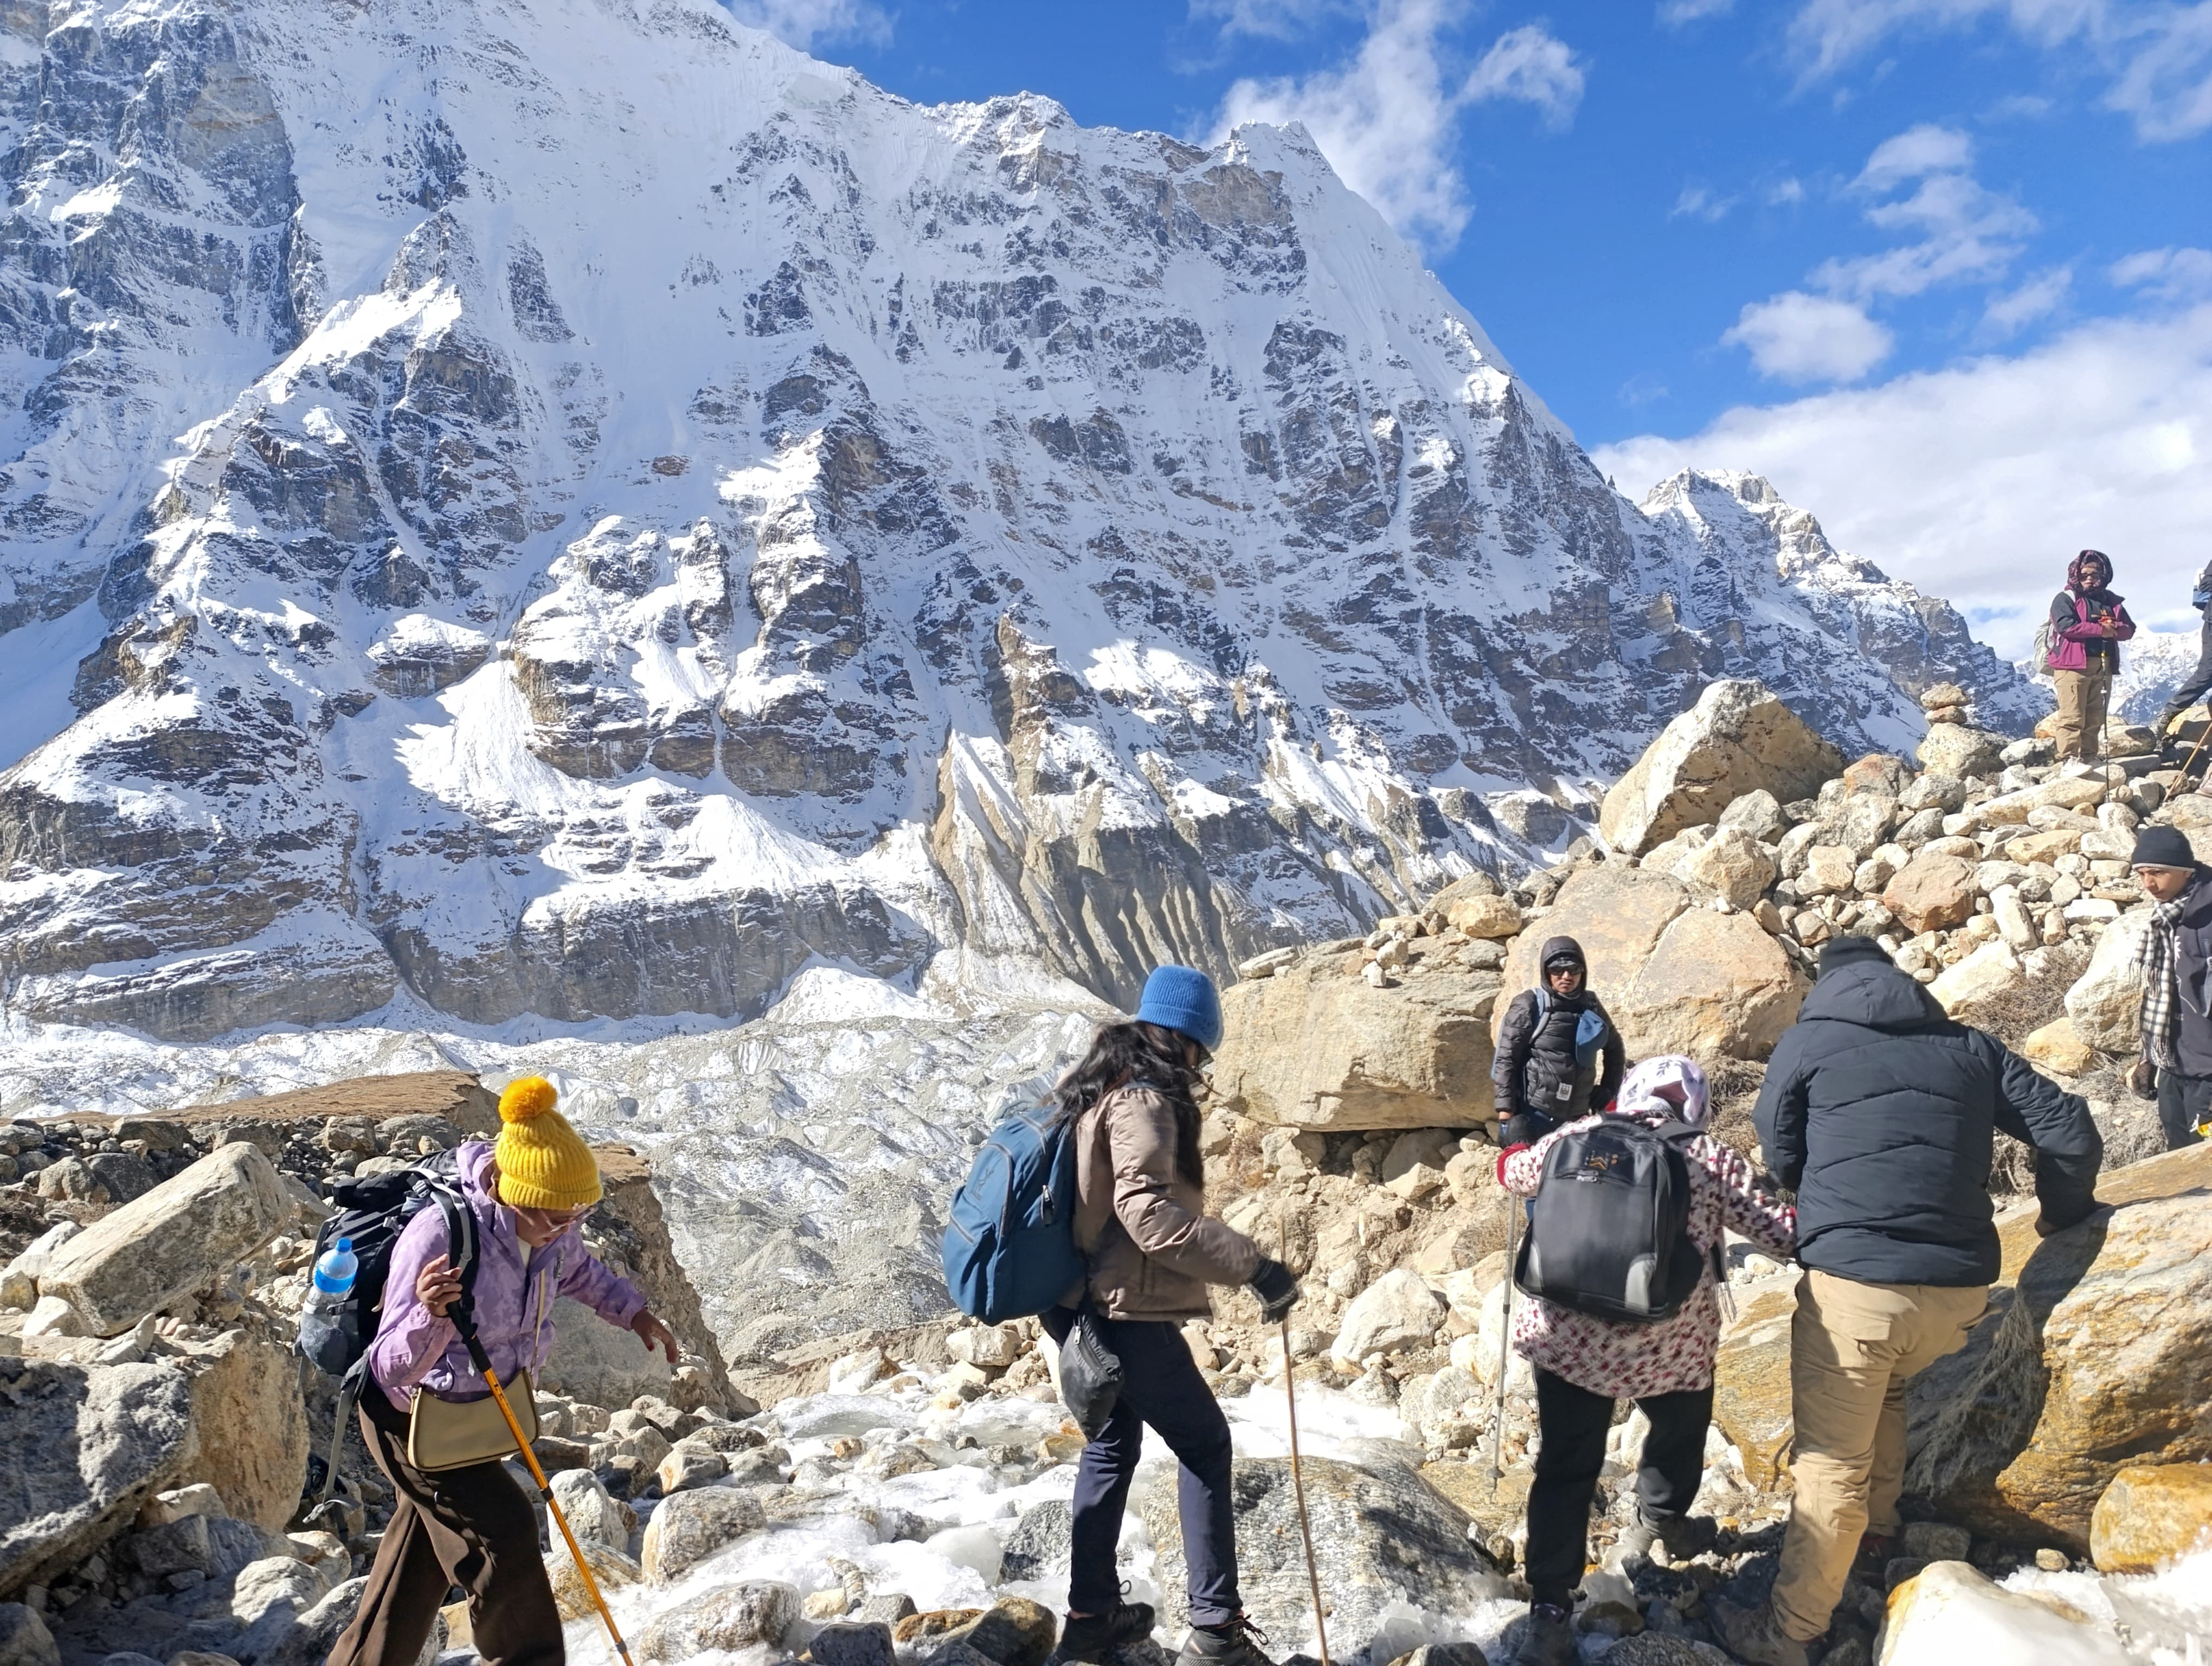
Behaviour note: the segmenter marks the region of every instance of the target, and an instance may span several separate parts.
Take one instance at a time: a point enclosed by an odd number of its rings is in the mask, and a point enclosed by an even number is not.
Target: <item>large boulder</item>
[[[1981,1666],[2124,1666],[2136,1657],[2118,1641],[2109,1621],[2099,1621],[2063,1598],[2001,1587],[1965,1561],[1934,1561],[1891,1593],[1881,1639],[1877,1666],[1956,1666],[1962,1659]]]
[[[1999,938],[1985,942],[1939,974],[1928,988],[1947,1014],[1960,1015],[1979,1004],[2005,996],[2026,984],[2027,972],[2011,945]]]
[[[635,1646],[638,1659],[678,1665],[710,1651],[738,1651],[753,1645],[776,1645],[800,1615],[799,1594],[793,1586],[776,1581],[750,1580],[718,1587],[659,1615],[638,1635]]]
[[[2094,1507],[2122,1466],[2196,1463],[2212,1457],[2212,1405],[2205,1396],[2206,1361],[2212,1359],[2212,1143],[2165,1154],[2100,1177],[2100,1209],[2081,1225],[2043,1240],[2035,1236],[2033,1210],[2014,1213],[2002,1224],[2004,1269],[1990,1296],[1996,1316],[1977,1329],[1966,1349],[1927,1371],[1912,1386],[1909,1490],[1929,1496],[1944,1516],[1992,1537],[2089,1549]]]
[[[1675,718],[1607,794],[1601,811],[1600,831],[1610,848],[1638,855],[1686,827],[1712,824],[1739,796],[1763,787],[1784,804],[1809,797],[1844,766],[1841,752],[1812,730],[1773,693],[1754,680],[1730,679],[1708,684],[1693,707]]]
[[[2120,1470],[2100,1497],[2092,1517],[2091,1554],[2096,1567],[2107,1573],[2141,1574],[2154,1572],[2162,1565],[2212,1547],[2212,1464],[2193,1463],[2129,1467]]]
[[[1784,1474],[1794,1429],[1790,1362],[1790,1335],[1796,1310],[1796,1277],[1784,1274],[1766,1289],[1738,1298],[1738,1316],[1722,1339],[1715,1360],[1713,1422],[1741,1454],[1747,1480],[1765,1490],[1777,1487]]]
[[[274,1166],[256,1146],[239,1141],[221,1146],[169,1180],[108,1214],[54,1250],[40,1280],[40,1293],[65,1298],[99,1336],[112,1336],[208,1285],[257,1250],[290,1220],[294,1207]]]
[[[1466,1612],[1482,1602],[1506,1597],[1508,1589],[1468,1538],[1469,1518],[1403,1464],[1382,1461],[1369,1467],[1307,1456],[1301,1466],[1314,1542],[1328,1555],[1328,1639],[1334,1657],[1349,1661],[1365,1657],[1406,1603],[1431,1613]],[[1311,1646],[1313,1620],[1297,1509],[1287,1459],[1238,1460],[1233,1482],[1237,1538],[1246,1609],[1283,1654]],[[1188,1624],[1182,1547],[1174,1471],[1164,1468],[1140,1492],[1139,1511],[1156,1548],[1152,1578],[1163,1596],[1161,1621],[1170,1631]]]
[[[1309,955],[1262,979],[1239,982],[1224,991],[1224,1037],[1211,1074],[1215,1092],[1226,1107],[1263,1122],[1330,1130],[1468,1126],[1492,1117],[1492,1010],[1498,979],[1427,958],[1396,973],[1395,986],[1379,989],[1346,973],[1340,957]]]
[[[592,1405],[624,1407],[642,1395],[667,1398],[674,1373],[660,1350],[643,1347],[635,1333],[610,1325],[590,1308],[563,1296],[555,1301],[550,1313],[555,1335],[540,1374],[540,1385],[549,1391]],[[682,1338],[689,1347],[693,1332]]]
[[[2122,915],[2099,938],[2088,966],[2066,994],[2065,1008],[2075,1035],[2083,1043],[2108,1053],[2133,1054],[2139,1049],[2142,979],[2136,960],[2151,916],[2148,909]]]
[[[131,1520],[155,1493],[173,1485],[198,1454],[189,1377],[182,1366],[167,1361],[92,1367],[0,1357],[0,1599],[73,1567]]]
[[[1688,888],[1669,875],[1607,863],[1577,872],[1560,888],[1550,913],[1514,941],[1504,970],[1504,992],[1492,1020],[1493,1038],[1509,994],[1535,985],[1542,943],[1560,934],[1580,942],[1589,962],[1590,982],[1620,1029],[1630,1058],[1683,1052],[1702,1057],[1764,1058],[1795,1017],[1807,985],[1782,950],[1750,915],[1691,908]]]
[[[1347,1306],[1331,1353],[1334,1358],[1354,1365],[1371,1354],[1426,1346],[1446,1316],[1446,1305],[1417,1272],[1401,1268],[1385,1273]]]
[[[283,1339],[262,1329],[240,1327],[224,1331],[208,1341],[186,1343],[185,1363],[191,1376],[192,1419],[198,1432],[197,1455],[179,1471],[183,1481],[210,1484],[234,1517],[272,1534],[283,1532],[299,1505],[307,1474],[310,1436],[305,1404],[299,1389],[299,1362]]]
[[[560,1616],[565,1621],[594,1618],[597,1609],[590,1590],[566,1542],[557,1538],[544,1560]],[[579,1534],[576,1543],[602,1596],[641,1583],[641,1566],[621,1550]]]
[[[765,1524],[763,1507],[757,1493],[743,1488],[713,1486],[679,1492],[662,1500],[647,1524],[641,1547],[641,1569],[646,1580],[659,1586],[671,1584],[739,1538]]]

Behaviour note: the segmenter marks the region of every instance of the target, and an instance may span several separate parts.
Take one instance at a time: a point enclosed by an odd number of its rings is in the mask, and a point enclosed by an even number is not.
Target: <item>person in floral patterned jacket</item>
[[[1518,1659],[1525,1666],[1563,1666],[1577,1658],[1570,1612],[1587,1556],[1587,1527],[1616,1402],[1632,1399],[1650,1420],[1637,1478],[1638,1514],[1619,1544],[1624,1559],[1649,1555],[1656,1542],[1671,1560],[1696,1554],[1712,1544],[1715,1523],[1688,1514],[1701,1481],[1722,1315],[1711,1252],[1730,1226],[1778,1258],[1792,1256],[1796,1235],[1795,1210],[1756,1188],[1753,1166],[1744,1157],[1703,1133],[1682,1146],[1692,1183],[1689,1236],[1707,1256],[1698,1286],[1674,1317],[1650,1324],[1611,1322],[1570,1311],[1536,1298],[1521,1304],[1514,1327],[1514,1348],[1534,1366],[1541,1440],[1528,1500],[1525,1572],[1534,1601]],[[1705,1127],[1710,1093],[1702,1068],[1685,1056],[1648,1059],[1628,1073],[1613,1110],[1564,1125],[1532,1145],[1508,1147],[1498,1158],[1498,1176],[1505,1189],[1524,1197],[1536,1195],[1551,1146],[1571,1132],[1595,1125],[1606,1114]]]

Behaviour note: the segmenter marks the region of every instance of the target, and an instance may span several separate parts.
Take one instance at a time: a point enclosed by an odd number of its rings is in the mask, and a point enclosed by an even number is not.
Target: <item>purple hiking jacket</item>
[[[461,1189],[476,1220],[478,1243],[471,1288],[478,1335],[504,1387],[522,1367],[539,1368],[550,1350],[555,1333],[551,1315],[556,1297],[565,1296],[592,1310],[611,1324],[625,1328],[647,1304],[641,1292],[588,1254],[575,1225],[535,1252],[516,1236],[514,1212],[498,1202],[489,1191],[493,1146],[477,1140],[463,1146],[458,1157]],[[393,1248],[379,1326],[368,1356],[370,1372],[394,1406],[404,1410],[417,1385],[442,1399],[465,1401],[489,1395],[452,1320],[433,1316],[414,1293],[422,1268],[450,1250],[444,1214],[434,1206],[411,1219]]]

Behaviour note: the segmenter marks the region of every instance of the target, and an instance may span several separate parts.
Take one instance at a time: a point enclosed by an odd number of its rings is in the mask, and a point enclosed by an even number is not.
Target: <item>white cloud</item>
[[[1943,283],[1999,278],[2023,247],[2013,240],[2038,229],[2036,216],[2011,198],[1987,190],[1973,176],[1972,140],[1963,131],[1923,124],[1878,145],[1851,189],[1865,196],[1882,197],[1910,185],[1910,194],[1871,204],[1863,216],[1880,229],[1917,234],[1917,240],[1877,254],[1826,262],[1812,276],[1820,289],[1860,299],[1915,295]]]
[[[1525,102],[1538,107],[1548,125],[1559,130],[1570,125],[1584,91],[1584,75],[1570,49],[1540,25],[1527,25],[1508,32],[1494,43],[1467,80],[1462,96],[1468,103],[1499,99]]]
[[[2131,254],[2113,264],[2109,270],[2110,279],[2118,286],[2141,289],[2153,298],[2179,301],[2212,295],[2212,251],[2192,247],[2167,247]]]
[[[2008,654],[2025,653],[2039,611],[2062,580],[2066,558],[2082,546],[2111,551],[2137,619],[2195,625],[2185,601],[2212,509],[2212,305],[2183,313],[2091,322],[2017,356],[1990,356],[1942,370],[1905,374],[1869,388],[1826,392],[1775,406],[1735,408],[1688,440],[1647,435],[1593,451],[1594,460],[1633,494],[1683,466],[1741,468],[1764,473],[1789,501],[1818,515],[1833,542],[1991,622],[1984,633]]]
[[[879,46],[889,44],[892,35],[892,16],[872,0],[727,0],[733,15],[741,22],[765,29],[801,51],[811,50],[817,43],[854,41]]]
[[[1890,331],[1869,318],[1860,306],[1849,301],[1792,291],[1743,307],[1737,323],[1721,337],[1724,344],[1746,347],[1761,374],[1791,382],[1820,380],[1849,382],[1861,378],[1888,356],[1894,344]]]
[[[1774,206],[1793,205],[1803,202],[1807,193],[1802,182],[1793,175],[1780,180],[1768,189],[1765,195],[1766,203]]]
[[[1672,27],[1678,27],[1710,17],[1726,15],[1733,10],[1735,0],[1661,0],[1657,9],[1657,15],[1661,23]]]
[[[2045,51],[2067,55],[2069,67],[2082,60],[2110,79],[2104,104],[2131,118],[2141,138],[2170,142],[2212,130],[2212,0],[2179,4],[2171,0],[1803,0],[1789,27],[1791,46],[1808,82],[1833,76],[1899,35],[1954,31],[1994,19]]]
[[[2060,266],[2036,273],[2011,292],[1994,298],[1986,306],[1978,334],[1984,340],[2002,340],[2015,335],[2029,324],[2049,316],[2063,304],[2071,289],[2072,267]]]
[[[1331,17],[1358,13],[1356,0],[1193,0],[1189,15],[1194,19],[1216,21],[1224,39],[1239,35],[1284,40],[1297,39]]]
[[[1583,91],[1583,72],[1569,49],[1538,25],[1523,26],[1500,37],[1464,79],[1451,70],[1447,34],[1467,20],[1475,0],[1377,0],[1358,51],[1349,63],[1299,78],[1241,79],[1228,89],[1211,136],[1217,142],[1240,124],[1303,124],[1348,186],[1367,198],[1399,230],[1435,247],[1449,247],[1473,212],[1463,179],[1454,162],[1462,113],[1474,104],[1499,98],[1530,103],[1555,127],[1570,121]]]
[[[1668,216],[1669,219],[1688,217],[1715,223],[1726,216],[1736,201],[1735,198],[1721,196],[1703,184],[1685,183]]]

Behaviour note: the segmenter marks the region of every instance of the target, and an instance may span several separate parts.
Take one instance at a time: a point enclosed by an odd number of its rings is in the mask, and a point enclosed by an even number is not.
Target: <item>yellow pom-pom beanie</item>
[[[588,1146],[556,1109],[558,1091],[544,1078],[532,1076],[513,1081],[501,1094],[499,1109],[503,1126],[495,1145],[501,1201],[512,1207],[558,1210],[577,1208],[597,1202],[604,1194],[598,1165]]]

